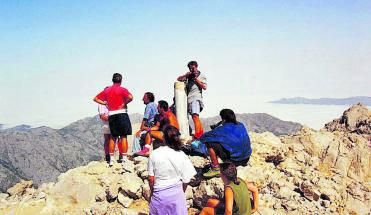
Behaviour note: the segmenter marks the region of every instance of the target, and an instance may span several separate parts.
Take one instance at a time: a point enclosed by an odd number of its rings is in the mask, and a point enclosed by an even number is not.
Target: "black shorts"
[[[230,152],[223,147],[220,143],[212,142],[208,142],[210,143],[206,143],[207,148],[213,148],[216,154],[223,162],[228,161],[232,162],[237,166],[246,166],[250,158],[250,157],[247,158],[243,160],[239,161],[237,161],[231,160]]]
[[[109,125],[112,138],[113,137],[123,137],[129,135],[133,134],[132,133],[131,123],[129,117],[127,113],[120,113],[118,114],[117,114],[109,116]]]

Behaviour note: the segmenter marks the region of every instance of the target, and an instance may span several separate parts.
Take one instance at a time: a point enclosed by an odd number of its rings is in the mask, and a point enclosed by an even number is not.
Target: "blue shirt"
[[[200,138],[200,141],[205,144],[209,142],[213,142],[218,143],[225,149],[230,152],[231,160],[234,161],[241,161],[247,159],[251,155],[252,151],[250,140],[246,129],[243,124],[238,122],[237,124],[229,123],[224,123],[223,125],[203,134]]]
[[[146,126],[151,126],[154,122],[154,120],[157,113],[158,115],[157,105],[153,102],[151,102],[147,104],[145,108],[144,115],[143,119],[146,119],[147,123],[146,122]]]

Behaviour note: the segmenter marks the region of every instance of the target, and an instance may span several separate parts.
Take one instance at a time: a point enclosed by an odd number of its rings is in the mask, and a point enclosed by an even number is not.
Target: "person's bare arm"
[[[225,187],[225,215],[232,215],[233,207],[233,200],[234,202],[233,195],[233,190],[229,187]]]
[[[183,183],[183,191],[185,192],[187,188],[188,184],[189,183]]]
[[[126,104],[130,103],[133,99],[132,93],[131,95],[130,92],[126,100]]]
[[[177,78],[178,81],[186,81],[187,77],[192,73],[190,72],[185,73],[187,74],[182,75]]]
[[[99,116],[101,120],[106,121],[108,121],[108,115],[106,114],[100,114]]]
[[[207,84],[203,83],[200,79],[196,78],[194,79],[196,84],[204,90],[208,89],[207,88]]]
[[[147,130],[148,132],[149,127],[145,126],[145,125],[147,121],[147,119],[143,119],[141,124],[140,129],[142,131]]]
[[[103,105],[107,105],[107,102],[105,101],[100,100],[98,97],[94,97],[93,101],[99,104]]]
[[[251,211],[253,213],[257,211],[258,209],[259,200],[258,197],[259,193],[258,192],[258,188],[251,182],[246,181],[247,186],[248,190],[252,193],[253,197],[253,204],[254,206]]]
[[[155,122],[157,123],[148,130],[150,131],[156,131],[160,130],[160,122]]]
[[[148,180],[150,189],[150,200],[152,195],[153,194],[153,190],[155,178],[154,176],[148,176]]]

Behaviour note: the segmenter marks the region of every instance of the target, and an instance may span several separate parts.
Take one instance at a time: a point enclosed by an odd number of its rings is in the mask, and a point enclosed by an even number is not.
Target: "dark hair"
[[[194,65],[197,67],[198,67],[198,63],[195,61],[190,61],[187,65],[187,67],[191,67],[189,66]]]
[[[122,75],[118,73],[114,73],[112,78],[112,82],[115,83],[121,83],[122,81]]]
[[[154,102],[155,100],[154,94],[150,92],[146,92],[145,94],[150,102]]]
[[[178,129],[176,127],[169,125],[170,126],[166,126],[164,130],[163,130],[165,142],[165,144],[176,151],[180,151],[181,150],[181,146],[182,144],[180,140],[180,133]]]
[[[158,101],[158,103],[159,107],[165,110],[166,111],[168,111],[168,107],[169,107],[167,102],[163,100],[162,100]]]
[[[235,164],[231,162],[224,162],[219,165],[220,167],[221,174],[222,174],[229,180],[233,182],[238,185],[240,183],[237,179],[237,170]]]
[[[220,112],[220,117],[221,117],[223,121],[231,123],[237,124],[236,116],[234,112],[232,111],[234,110],[228,109],[222,109]]]

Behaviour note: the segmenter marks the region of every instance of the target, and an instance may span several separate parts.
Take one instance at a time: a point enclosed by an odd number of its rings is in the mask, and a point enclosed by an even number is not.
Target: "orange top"
[[[166,119],[167,117],[169,121],[169,125],[171,125],[175,127],[179,130],[179,124],[175,115],[174,115],[170,110],[165,113],[166,115]]]

